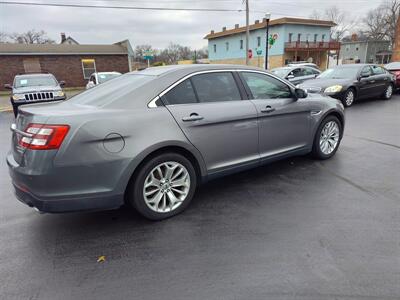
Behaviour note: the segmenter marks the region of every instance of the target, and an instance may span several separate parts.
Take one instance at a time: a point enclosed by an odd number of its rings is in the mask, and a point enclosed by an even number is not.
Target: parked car
[[[303,89],[304,89],[309,93],[321,93],[341,100],[345,107],[349,107],[358,99],[374,97],[381,97],[387,100],[391,98],[395,87],[395,79],[394,75],[378,65],[368,64],[345,64],[327,70],[320,74],[317,79],[306,81],[298,86]]]
[[[121,73],[117,72],[96,72],[91,75],[88,82],[86,86],[86,89],[89,89],[95,86],[105,82],[109,80],[113,79],[121,75]]]
[[[281,67],[272,69],[271,72],[276,75],[289,81],[295,85],[299,84],[307,80],[316,78],[316,77],[322,73],[318,70],[311,67],[303,66],[299,67],[297,66],[295,67]]]
[[[181,65],[177,66],[156,67],[129,73],[80,94],[63,103],[52,105],[35,105],[21,108],[16,124],[12,125],[12,149],[7,158],[10,173],[17,197],[26,204],[44,212],[59,212],[118,208],[125,203],[131,204],[144,216],[154,221],[170,217],[184,210],[193,198],[197,185],[208,180],[291,156],[312,153],[317,159],[327,159],[333,156],[339,147],[344,127],[344,107],[339,101],[317,95],[308,95],[288,82],[260,69],[242,66],[226,65]]]
[[[387,64],[384,66],[386,70],[387,70],[393,74],[394,74],[396,81],[396,89],[399,89],[400,87],[400,62],[392,62],[388,64]]]
[[[292,62],[287,65],[287,66],[291,67],[302,66],[311,67],[315,69],[319,70],[319,68],[316,64],[307,62],[305,61],[299,61],[297,62]]]
[[[58,82],[53,74],[44,74],[39,73],[35,74],[30,74],[16,75],[12,84],[5,84],[4,88],[12,90],[10,100],[12,105],[15,117],[18,115],[18,107],[22,105],[34,103],[59,101],[66,99],[66,94],[62,91],[62,87],[66,83],[63,81]]]

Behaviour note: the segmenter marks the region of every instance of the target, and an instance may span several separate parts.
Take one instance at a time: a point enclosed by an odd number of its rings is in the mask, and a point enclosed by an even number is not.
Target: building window
[[[288,42],[291,43],[292,41],[293,33],[289,33],[289,37]]]
[[[95,61],[94,59],[82,59],[82,67],[83,71],[84,79],[89,79],[92,74],[96,72],[96,68]]]
[[[325,34],[323,34],[322,37],[322,42],[324,42],[325,38]]]
[[[309,36],[311,35],[307,34],[306,37],[306,41],[309,42]]]
[[[243,40],[240,40],[240,49],[243,49]]]
[[[229,51],[229,42],[226,42],[226,51]]]
[[[298,42],[302,41],[301,40],[301,33],[299,33],[297,39]]]
[[[358,49],[360,48],[356,47],[356,51],[360,50]]]
[[[314,34],[314,42],[317,42],[318,34]]]
[[[261,37],[257,37],[257,46],[260,47],[261,45]]]
[[[216,53],[217,49],[216,43],[215,45],[214,43],[213,48],[214,53]]]

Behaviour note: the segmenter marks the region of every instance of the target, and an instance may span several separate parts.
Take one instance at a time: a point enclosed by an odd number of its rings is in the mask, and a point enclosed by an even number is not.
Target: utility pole
[[[250,33],[249,26],[249,0],[243,0],[246,1],[246,54],[245,52],[246,58],[246,65],[249,65],[249,37]]]

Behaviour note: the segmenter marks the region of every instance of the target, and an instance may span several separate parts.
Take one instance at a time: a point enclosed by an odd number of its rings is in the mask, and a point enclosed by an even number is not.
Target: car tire
[[[356,93],[354,89],[352,88],[348,88],[350,89],[347,89],[343,96],[342,101],[342,102],[345,107],[349,107],[353,104],[356,99]]]
[[[194,195],[197,185],[197,178],[195,170],[191,162],[185,157],[176,153],[164,153],[153,158],[143,164],[140,168],[135,176],[128,195],[128,200],[133,207],[142,215],[146,218],[152,220],[162,220],[178,214],[184,210],[190,203]]]
[[[314,158],[322,160],[328,159],[335,155],[336,152],[339,147],[341,140],[343,131],[341,122],[339,120],[336,116],[331,115],[326,117],[320,124],[318,128],[314,137],[313,147],[312,152]]]
[[[382,98],[385,100],[390,100],[392,97],[394,90],[394,86],[392,84],[388,84],[388,85],[385,89],[384,94],[383,92]]]

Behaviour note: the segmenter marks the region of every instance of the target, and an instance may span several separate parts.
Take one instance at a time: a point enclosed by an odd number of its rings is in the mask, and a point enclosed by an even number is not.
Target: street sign
[[[146,60],[152,60],[154,57],[153,51],[151,50],[146,50],[145,49],[143,58]]]

